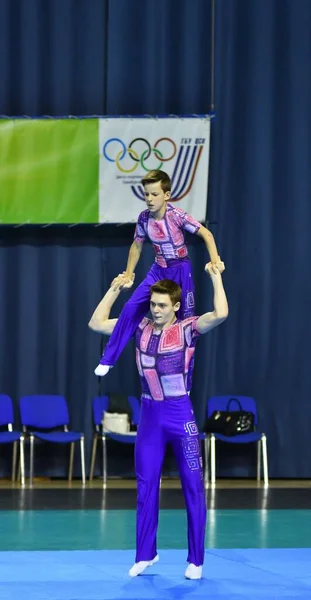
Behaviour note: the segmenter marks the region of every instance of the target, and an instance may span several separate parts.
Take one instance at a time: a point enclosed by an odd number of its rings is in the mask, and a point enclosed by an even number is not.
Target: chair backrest
[[[62,396],[56,395],[33,395],[20,398],[20,410],[21,422],[24,427],[36,427],[42,429],[51,429],[69,424],[69,413],[66,399]]]
[[[128,401],[132,409],[132,421],[133,425],[137,425],[139,424],[141,408],[139,400],[136,397],[132,396],[128,396]]]
[[[93,418],[95,426],[97,427],[101,426],[104,412],[105,411],[109,410],[109,395],[103,396],[98,396],[93,399]],[[133,396],[128,396],[128,402],[132,410],[132,422],[134,425],[138,425],[140,417],[140,404],[137,398]]]
[[[4,394],[0,394],[0,426],[4,426],[13,425],[14,421],[14,415],[13,404],[12,400],[8,395]]]
[[[108,410],[109,406],[109,396],[105,395],[106,396],[98,396],[93,399],[93,417],[94,423],[97,427],[101,426],[103,417],[103,413]]]
[[[240,410],[238,402],[240,403],[243,410],[254,414],[254,423],[256,427],[258,421],[258,417],[256,401],[251,397],[232,395],[228,395],[226,396],[217,396],[209,398],[207,402],[207,419],[211,416],[214,411],[236,411]]]

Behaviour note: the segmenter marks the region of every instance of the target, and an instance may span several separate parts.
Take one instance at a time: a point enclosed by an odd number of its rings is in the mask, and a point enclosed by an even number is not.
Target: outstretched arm
[[[128,258],[127,264],[126,271],[119,275],[113,280],[111,285],[114,286],[116,282],[122,280],[123,288],[127,289],[131,288],[134,282],[135,276],[134,271],[137,264],[141,255],[142,249],[143,244],[134,240],[130,248]]]
[[[139,260],[142,250],[143,244],[134,240],[130,248],[128,258],[126,270],[126,275],[131,279],[133,279],[133,275],[135,270],[135,268]]]
[[[109,319],[110,312],[113,305],[120,293],[121,289],[120,285],[115,284],[115,285],[110,287],[103,298],[98,305],[93,314],[88,324],[89,328],[96,332],[101,333],[105,335],[111,335],[115,326],[117,322],[117,319]]]
[[[197,322],[196,327],[199,333],[203,334],[214,328],[223,322],[228,317],[228,305],[225,291],[223,286],[222,277],[219,268],[215,268],[210,262],[205,269],[210,274],[214,289],[214,311],[206,313],[200,316]]]
[[[197,235],[201,237],[204,241],[209,254],[210,260],[213,265],[219,265],[218,268],[222,273],[221,264],[222,264],[219,256],[214,237],[212,233],[208,229],[203,226],[197,231]]]

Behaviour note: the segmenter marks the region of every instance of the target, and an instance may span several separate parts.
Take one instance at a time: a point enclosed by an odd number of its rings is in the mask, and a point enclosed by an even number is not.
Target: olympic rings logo
[[[110,162],[115,162],[120,172],[128,174],[128,173],[132,173],[137,169],[139,165],[146,171],[150,171],[150,168],[146,167],[145,162],[148,160],[152,153],[159,161],[159,165],[153,168],[161,169],[164,162],[168,162],[174,158],[177,152],[177,147],[175,142],[170,138],[165,137],[159,138],[154,144],[152,148],[150,144],[145,138],[137,137],[131,141],[127,148],[121,138],[111,138],[104,143],[103,150],[103,156]],[[166,142],[170,143],[172,147],[172,151],[170,155],[165,157],[158,147],[162,142]],[[113,143],[120,144],[121,148],[116,154],[114,158],[108,153],[108,147]],[[130,168],[126,168],[121,165],[121,161],[125,158],[126,154],[135,164]],[[143,142],[147,148],[139,155],[137,151],[133,147],[136,142]]]

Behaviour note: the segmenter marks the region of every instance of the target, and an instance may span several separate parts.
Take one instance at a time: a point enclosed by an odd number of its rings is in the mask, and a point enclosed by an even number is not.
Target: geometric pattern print
[[[139,324],[138,327],[142,332],[146,326],[149,322],[150,320],[146,317],[145,316]]]
[[[177,374],[165,375],[161,376],[161,382],[165,397],[178,397],[185,396],[187,392],[185,386],[184,378],[182,373],[175,373]]]
[[[141,355],[137,347],[136,349],[136,362],[138,370],[140,376],[143,377],[143,372],[141,362]]]
[[[198,434],[198,430],[196,422],[194,420],[192,421],[186,422],[184,425],[185,432],[190,436],[197,436]]]
[[[194,355],[195,349],[194,347],[187,347],[185,353],[185,374],[187,374],[189,370],[189,366],[192,359]]]
[[[175,245],[179,247],[184,245],[184,236],[182,230],[182,225],[180,221],[181,220],[174,219],[170,218],[172,219],[167,219],[168,224],[168,228],[172,239],[174,241]]]
[[[187,257],[188,253],[184,238],[183,229],[194,234],[200,229],[201,224],[185,212],[169,203],[167,203],[166,211],[162,219],[156,220],[150,215],[150,211],[146,210],[139,214],[134,236],[135,241],[141,243],[148,237],[153,244],[156,256],[156,261],[160,266],[165,267],[168,260],[179,259]]]
[[[188,292],[186,299],[186,306],[188,309],[192,309],[193,308],[195,304],[194,300],[194,296],[193,292]]]
[[[158,220],[160,221],[150,218],[147,225],[147,232],[148,236],[154,244],[160,244],[164,242],[170,242],[169,233],[164,219]]]
[[[162,331],[159,344],[158,351],[160,354],[170,352],[174,352],[182,350],[184,346],[184,341],[183,328],[181,323],[177,323]]]
[[[144,319],[138,327],[136,335],[136,345],[137,349],[136,360],[139,373],[141,378],[142,392],[150,396],[156,401],[162,401],[166,398],[176,398],[184,396],[190,389],[193,369],[195,344],[196,339],[199,335],[196,329],[196,322],[199,317],[191,317],[185,320],[178,322],[163,331],[155,333],[152,323],[149,319]],[[189,423],[187,435],[197,435],[196,425]]]
[[[196,325],[199,318],[200,317],[195,317],[191,316],[187,318],[186,318],[181,322],[183,325],[185,336],[186,343],[188,347],[192,346],[195,339],[200,336],[199,332],[197,330]]]
[[[175,209],[180,211],[180,213],[182,213],[181,217],[183,220],[184,224],[183,228],[188,231],[188,232],[193,234],[197,233],[198,229],[200,229],[201,225],[198,221],[197,221],[190,215],[180,209]]]
[[[146,352],[147,350],[149,341],[153,332],[152,323],[148,321],[143,330],[142,333],[140,341],[140,347],[141,351]]]
[[[182,439],[183,454],[190,470],[193,472],[202,469],[202,463],[198,431],[195,421],[185,422],[184,427],[185,430],[188,434],[188,436]]]
[[[152,398],[156,401],[163,401],[164,397],[161,384],[157,373],[155,369],[145,369],[143,370],[144,376],[148,384],[149,388]]]

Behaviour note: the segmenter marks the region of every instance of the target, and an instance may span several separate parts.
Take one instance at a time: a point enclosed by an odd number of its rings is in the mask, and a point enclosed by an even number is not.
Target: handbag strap
[[[227,411],[230,411],[230,407],[232,403],[235,403],[238,407],[238,408],[241,412],[243,411],[241,403],[238,398],[231,397],[233,398],[230,398],[227,404]]]

